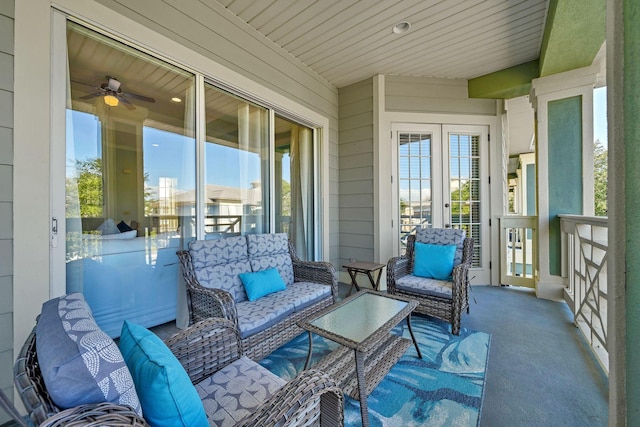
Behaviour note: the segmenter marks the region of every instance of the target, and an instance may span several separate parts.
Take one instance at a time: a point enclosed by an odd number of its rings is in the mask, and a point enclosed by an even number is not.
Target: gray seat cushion
[[[269,399],[281,388],[285,385],[286,381],[246,357],[242,357],[209,377],[195,385],[208,417],[210,426],[232,426],[236,424],[248,415],[253,413],[261,404]]]
[[[203,287],[221,289],[229,292],[236,302],[247,301],[247,295],[238,274],[251,271],[251,266],[248,258],[246,237],[238,236],[216,240],[194,241],[190,243],[189,250],[197,279]]]
[[[294,306],[294,311],[300,311],[323,299],[331,296],[331,287],[326,285],[310,282],[296,282],[278,293],[283,300],[288,300],[292,302]]]
[[[410,274],[405,276],[404,276],[396,281],[396,287],[397,289],[422,295],[427,295],[450,299],[452,299],[452,287],[453,283],[449,281],[445,281],[429,278],[420,277]]]
[[[281,299],[281,291],[264,296],[254,301],[245,301],[237,303],[236,307],[238,318],[238,326],[241,338],[243,339],[262,331],[274,325],[287,316],[294,312],[294,303],[289,299]]]
[[[285,233],[276,233],[274,234],[251,234],[247,235],[248,254],[250,258],[251,268],[253,272],[265,270],[271,268],[277,268],[284,282],[288,286],[294,283],[293,267],[289,248],[288,235]]]

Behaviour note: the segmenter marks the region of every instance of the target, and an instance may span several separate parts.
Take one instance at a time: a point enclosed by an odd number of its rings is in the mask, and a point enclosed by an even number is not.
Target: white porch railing
[[[537,246],[537,216],[504,216],[500,218],[500,234],[501,284],[535,288],[535,276],[537,268],[536,262],[537,258],[536,254]]]
[[[562,252],[566,257],[566,262],[563,266],[563,276],[568,277],[568,285],[565,289],[565,299],[574,314],[574,322],[584,335],[605,371],[608,372],[609,360],[607,341],[607,261],[608,247],[608,219],[604,217],[591,217],[572,215],[560,215],[564,247]]]

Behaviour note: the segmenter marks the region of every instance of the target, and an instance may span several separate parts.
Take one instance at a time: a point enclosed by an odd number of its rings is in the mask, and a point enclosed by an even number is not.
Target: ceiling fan
[[[121,82],[112,76],[106,76],[107,81],[97,86],[86,83],[74,81],[74,82],[98,89],[100,91],[84,96],[80,97],[80,99],[89,99],[101,96],[103,96],[105,104],[112,106],[117,106],[121,102],[130,110],[134,110],[135,106],[131,103],[130,99],[154,103],[156,99],[138,94],[122,91],[121,86]]]

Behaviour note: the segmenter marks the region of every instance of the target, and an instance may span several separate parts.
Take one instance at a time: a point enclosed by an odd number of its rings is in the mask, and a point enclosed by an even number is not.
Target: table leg
[[[364,361],[365,357],[364,353],[356,350],[354,350],[355,356],[356,371],[358,383],[359,399],[360,403],[360,407],[362,422],[363,427],[369,427],[368,407],[366,391],[365,370]]]
[[[359,286],[356,281],[357,271],[349,269],[347,269],[348,272],[351,278],[351,285],[348,293],[347,296],[351,295],[354,285],[355,287],[357,292],[361,291],[360,290]]]
[[[312,336],[312,332],[308,331],[309,341],[309,346],[307,358],[305,363],[304,370],[307,370],[309,367],[311,359],[312,353],[313,340]]]
[[[409,314],[406,319],[407,319],[407,323],[410,334],[417,352],[419,358],[422,359],[421,351],[420,351],[419,347],[412,330],[411,321],[411,314]]]
[[[366,273],[368,277],[373,290],[376,290],[377,292],[377,287],[376,283],[373,278],[371,272],[372,271],[367,271]]]

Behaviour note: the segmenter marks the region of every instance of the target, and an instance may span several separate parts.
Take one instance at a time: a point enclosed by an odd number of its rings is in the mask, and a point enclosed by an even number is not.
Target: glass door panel
[[[449,184],[448,193],[450,197],[450,227],[464,229],[468,237],[474,238],[474,247],[473,266],[478,267],[482,264],[481,259],[483,237],[480,231],[482,220],[481,216],[480,165],[480,135],[472,135],[456,133],[449,133]]]
[[[205,84],[206,143],[205,150],[205,239],[217,239],[225,236],[268,232],[269,196],[268,166],[269,162],[268,144],[269,138],[268,111],[216,88],[209,84]]]
[[[65,198],[66,236],[66,292],[83,292],[100,327],[111,336],[118,336],[125,318],[148,327],[176,319],[178,261],[175,252],[186,247],[186,243],[195,236],[195,187],[194,76],[118,42],[73,23],[67,25],[68,79]]]

